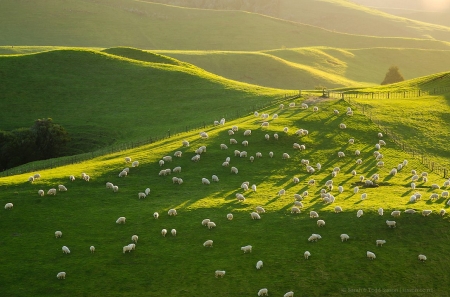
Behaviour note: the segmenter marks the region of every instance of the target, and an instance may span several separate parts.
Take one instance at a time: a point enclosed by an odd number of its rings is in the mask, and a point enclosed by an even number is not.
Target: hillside
[[[5,0],[0,2],[0,27],[4,28],[0,37],[0,46],[53,46],[106,47],[127,46],[144,49],[185,50],[242,50],[249,51],[312,46],[324,46],[344,48],[381,47],[437,49],[450,49],[449,43],[440,41],[405,38],[380,38],[338,33],[316,27],[242,11],[221,11],[198,9],[190,9],[141,1],[121,0],[98,0],[94,1],[82,0],[69,1],[45,0],[38,3],[26,1]],[[396,34],[402,36],[409,36],[406,34]]]
[[[448,210],[447,198],[429,199],[432,193],[441,194],[445,189],[431,190],[431,184],[443,185],[444,179],[429,171],[427,183],[419,179],[416,190],[411,189],[411,170],[415,169],[420,174],[427,170],[415,159],[401,151],[389,138],[383,138],[387,145],[381,148],[384,166],[378,166],[373,154],[380,130],[366,117],[356,111],[352,117],[346,115],[347,103],[336,100],[319,100],[315,98],[307,101],[311,106],[307,109],[300,108],[301,100],[296,100],[294,108],[273,106],[258,112],[270,114],[268,127],[261,128],[262,118],[251,115],[205,130],[210,137],[201,140],[197,131],[175,136],[160,142],[119,153],[98,157],[87,162],[41,171],[41,178],[33,183],[27,182],[29,173],[0,179],[0,201],[13,204],[13,209],[1,211],[0,253],[9,256],[0,258],[3,294],[9,296],[62,296],[102,295],[106,296],[256,296],[260,288],[268,288],[270,296],[281,296],[291,290],[297,295],[320,296],[341,296],[358,288],[378,288],[386,296],[398,296],[400,291],[418,290],[425,295],[445,296],[449,255],[444,252],[450,238],[448,213],[442,217],[438,214],[441,209]],[[334,203],[326,204],[320,194],[327,180],[333,180],[334,189],[326,189],[336,198]],[[56,196],[38,196],[39,189],[47,190],[64,184],[69,190],[57,192]],[[379,174],[378,187],[367,187],[360,183],[360,175],[368,179],[375,173]],[[248,151],[248,157],[261,151],[262,157],[250,162],[249,158],[233,156],[234,149]],[[165,155],[173,156],[175,151],[182,151],[182,156],[159,167],[158,161]],[[130,244],[133,233],[140,236],[134,251],[123,253],[123,246]],[[251,220],[250,213],[259,205],[266,209],[259,220]],[[294,193],[302,200],[301,213],[293,215]],[[166,176],[158,176],[161,169],[172,169],[180,165],[183,171]],[[202,145],[208,147],[197,162],[191,161],[195,150]],[[407,159],[409,163],[394,176],[389,175],[390,170]],[[212,174],[219,176],[220,182],[202,186],[201,178],[211,179]],[[257,186],[257,191],[244,191],[240,185],[246,181]],[[200,224],[204,218],[211,219],[217,226],[210,230]],[[301,163],[302,159],[310,162],[316,170],[310,175]],[[126,156],[139,161],[139,166],[134,168],[124,162]],[[231,137],[239,142],[224,150],[219,149],[221,143],[228,144]],[[131,167],[127,177],[120,178],[116,175],[125,167]],[[150,196],[138,200],[138,193],[151,188]],[[118,186],[118,193],[105,188],[106,181]],[[294,133],[300,128],[309,130],[309,134],[299,137]],[[312,233],[322,235],[318,242],[307,241]],[[416,202],[408,202],[415,191],[423,197]],[[214,278],[215,270],[226,270],[224,278]],[[67,272],[66,280],[58,280],[55,275],[61,271]],[[240,247],[252,244],[252,252],[244,254]],[[303,151],[292,149],[295,142],[306,145]],[[83,171],[92,178],[88,183],[79,177]],[[232,136],[227,131],[235,124],[240,129]],[[388,228],[386,220],[396,220],[396,228]],[[168,209],[177,209],[178,216],[168,217]],[[207,240],[214,240],[212,249],[201,245]],[[371,260],[366,257],[366,251],[374,252],[377,259]],[[183,184],[173,184],[172,177],[183,178]],[[231,165],[240,169],[237,175],[229,173]],[[340,234],[349,234],[348,242],[341,242]],[[309,218],[312,210],[319,212],[318,219]],[[121,216],[126,217],[126,224],[114,223]],[[392,210],[399,210],[402,214],[398,218],[391,215]],[[240,203],[236,198],[238,192],[247,198]],[[190,147],[182,147],[182,139],[190,140]],[[428,217],[420,215],[424,209],[433,211]],[[252,129],[252,136],[242,136],[245,129]],[[67,246],[72,253],[61,253],[61,246]],[[417,259],[420,253],[428,257],[423,263]],[[263,268],[256,270],[255,263],[263,260]],[[377,239],[387,240],[383,246],[376,246]],[[325,227],[318,227],[317,219],[326,221]],[[414,209],[419,213],[405,214],[404,209]],[[302,254],[308,250],[312,255],[307,261]],[[220,166],[230,156],[230,167]],[[331,176],[336,166],[340,171],[335,178]],[[54,233],[62,230],[62,238],[55,238]],[[249,141],[248,148],[240,144],[244,139]],[[160,235],[163,228],[170,232],[164,237]],[[336,205],[344,210],[340,213],[334,213]],[[233,220],[226,220],[227,213],[233,213]],[[339,129],[339,123],[346,123],[347,129]],[[345,157],[337,158],[338,151],[345,152]],[[282,159],[282,153],[289,153],[290,159]],[[74,174],[76,181],[69,182],[68,176]],[[382,216],[377,213],[380,206],[385,210]],[[309,179],[315,179],[316,185],[308,185]],[[355,149],[362,151],[360,156],[354,156]],[[95,246],[95,254],[89,251],[89,246]],[[356,212],[362,209],[363,215],[358,218]],[[317,170],[315,163],[322,163],[322,168]],[[153,218],[154,211],[159,213],[159,219]],[[277,194],[282,188],[287,192],[283,195]],[[176,236],[170,235],[171,229],[176,229]],[[343,186],[343,193],[338,193],[338,186]],[[354,186],[359,186],[359,193],[354,193]],[[362,165],[355,164],[358,158],[362,159]],[[298,183],[293,183],[293,177],[300,178]],[[274,133],[279,133],[279,139],[275,141]],[[356,141],[349,145],[350,137]],[[268,157],[271,150],[275,157]],[[313,113],[313,105],[319,108]]]
[[[187,7],[222,10],[239,10],[257,13],[295,22],[312,25],[334,31],[353,34],[388,37],[427,38],[450,41],[450,27],[439,25],[434,22],[426,23],[422,20],[410,19],[404,17],[383,12],[377,9],[373,9],[344,0],[277,0],[273,1],[239,0],[213,0],[209,1],[193,0],[155,0],[155,2]],[[393,7],[392,0],[389,4],[378,1],[360,1],[361,4],[376,7]],[[399,3],[399,7],[408,5]],[[432,1],[421,1],[425,3]]]
[[[0,110],[1,126],[4,131],[30,126],[38,118],[52,118],[54,122],[64,126],[72,138],[69,154],[92,151],[109,145],[164,136],[171,130],[172,134],[201,126],[206,121],[209,125],[210,119],[245,113],[274,99],[285,95],[286,91],[265,88],[228,80],[186,63],[156,54],[133,49],[121,48],[115,48],[102,51],[83,49],[68,49],[43,52],[36,54],[0,56]],[[241,102],[240,104],[230,107],[230,102]]]

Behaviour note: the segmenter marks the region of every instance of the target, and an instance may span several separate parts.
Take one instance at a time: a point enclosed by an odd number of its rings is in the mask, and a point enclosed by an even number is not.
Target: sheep
[[[295,200],[300,201],[304,200],[303,199],[303,197],[299,194],[294,194],[294,196]]]
[[[293,146],[294,149],[300,149],[300,145],[298,143],[294,143]]]
[[[120,177],[124,177],[127,176],[127,172],[125,171],[121,171],[118,176]],[[158,175],[161,175],[161,171],[160,174]]]
[[[260,220],[261,219],[260,215],[256,212],[252,212],[251,214],[251,218],[254,220],[257,219],[255,220]]]
[[[270,139],[270,135],[269,134],[265,134],[265,139],[268,140]]]
[[[86,181],[89,181],[90,180],[90,176],[86,174],[83,179]]]
[[[261,125],[261,127],[268,127],[269,126],[269,122],[263,122]]]
[[[159,213],[158,212],[154,212],[153,217],[156,219],[160,218],[159,217]]]
[[[200,137],[203,139],[208,139],[208,134],[205,132],[203,131],[199,133]]]
[[[127,163],[131,162],[132,158],[131,160],[131,157],[125,157],[124,160],[125,158],[125,163]]]
[[[55,231],[55,238],[58,238],[62,237],[62,232],[60,231]]]
[[[256,117],[260,116],[259,115],[259,114],[256,110],[254,113],[255,118]]]
[[[42,189],[38,191],[38,195],[40,196],[44,196],[44,189],[43,191]]]
[[[210,221],[210,219],[204,219],[203,221],[202,219],[202,224],[203,226],[207,226],[207,225]]]
[[[162,229],[161,232],[161,233],[164,238],[167,233],[167,230],[166,229]]]
[[[118,186],[114,185],[116,186],[113,186],[113,190],[114,192],[118,192],[118,188],[119,190]]]
[[[213,240],[206,240],[203,244],[204,247],[213,247]]]
[[[165,162],[172,162],[172,156],[165,156],[161,159]]]
[[[323,220],[318,220],[317,223],[318,227],[326,226],[325,225],[325,221]]]
[[[280,196],[284,195],[286,193],[285,189],[282,189],[278,191],[277,195]]]
[[[297,207],[295,206],[291,208],[291,213],[293,214],[297,214],[301,213],[300,209]]]
[[[126,222],[126,218],[124,217],[119,217],[116,221],[117,224],[125,224]]]
[[[345,157],[345,153],[340,151],[339,153],[338,151],[338,157],[340,158]]]
[[[344,123],[340,123],[342,124],[339,124],[339,128],[342,129],[346,129],[346,125]]]
[[[132,167],[138,167],[139,166],[139,162],[137,161],[133,161],[132,163]]]
[[[418,260],[422,261],[422,262],[427,260],[427,257],[425,255],[421,254],[419,255],[418,256]]]
[[[353,111],[347,111],[346,114],[348,116],[353,116]]]
[[[253,162],[255,158],[253,157],[255,156],[250,156],[249,160],[251,161],[249,162]]]
[[[245,130],[243,134],[245,136],[250,136],[252,132],[252,131],[248,129],[249,130]]]
[[[353,153],[357,156],[361,155],[360,154],[360,151],[359,150],[355,150],[355,153]]]
[[[413,181],[410,185],[411,189],[413,189],[413,191],[416,187],[416,185]]]
[[[335,214],[336,213],[338,213],[342,212],[342,208],[340,206],[336,206],[334,209]]]
[[[414,203],[412,202],[416,202],[417,198],[416,195],[412,195],[409,200],[409,202]]]
[[[294,205],[298,207],[299,208],[303,208],[303,203],[300,201],[294,201]]]
[[[256,212],[259,213],[265,213],[265,209],[263,207],[259,206],[255,207]]]
[[[176,236],[177,232],[176,229],[172,229],[171,231],[171,235],[174,236]]]
[[[236,199],[239,201],[245,201],[245,198],[242,194],[238,193],[236,195]]]
[[[284,297],[293,297],[294,296],[294,292],[292,291],[290,291],[286,293],[285,292]]]
[[[398,164],[397,167],[397,171],[401,171],[399,170],[403,169],[403,165],[402,164]]]
[[[349,239],[349,235],[345,234],[341,234],[340,237],[342,242],[347,241]]]
[[[95,252],[95,247],[94,246],[90,246],[90,252],[93,253]]]
[[[358,193],[359,192],[359,188],[360,187],[356,186],[354,188],[354,194]]]
[[[220,277],[223,278],[224,274],[225,276],[226,271],[216,270],[215,272],[215,276],[216,278]]]
[[[182,141],[182,146],[185,147],[189,147],[189,141],[185,140]]]
[[[127,245],[125,246],[123,246],[123,253],[125,254],[127,252],[131,252],[132,248],[131,246]]]
[[[278,140],[279,136],[277,133],[273,133],[275,134],[273,136],[275,140]],[[287,131],[286,130],[286,132],[287,132]]]
[[[74,175],[70,175],[69,178],[69,180],[73,182],[74,180],[75,182],[75,176]]]
[[[168,215],[171,216],[176,216],[177,214],[177,213],[176,209],[169,209],[168,211]]]
[[[208,179],[204,178],[202,178],[202,184],[207,185],[211,184],[210,183],[210,181]]]
[[[197,154],[190,159],[194,162],[198,162],[200,160],[200,156],[201,155]]]
[[[401,213],[400,211],[396,210],[391,212],[391,216],[395,217],[399,217]]]
[[[322,237],[318,234],[312,234],[308,239],[309,242],[314,242],[312,241],[317,242],[319,238],[320,240],[321,238]]]
[[[363,209],[362,211],[361,209],[357,211],[357,217],[360,218],[363,214]]]
[[[376,246],[380,246],[379,245],[381,246],[386,243],[386,240],[376,240]]]
[[[247,152],[245,151],[241,151],[243,152],[240,152],[239,156],[240,158],[247,157]]]
[[[380,144],[376,143],[378,144],[375,144],[375,148],[376,150],[380,150],[381,147]]]
[[[446,180],[443,185],[444,188],[446,188],[450,186],[450,180]]]
[[[106,182],[106,189],[112,189],[114,185],[110,182]]]
[[[211,221],[207,223],[208,230],[209,229],[211,229],[216,227],[216,224],[213,222]]]
[[[432,212],[432,210],[423,210],[422,213],[423,216],[429,216]]]
[[[352,138],[350,139],[349,139],[348,143],[350,144],[354,144],[355,140]]]
[[[274,154],[272,151],[270,152],[269,153],[269,157],[272,158],[273,158]]]
[[[238,174],[238,169],[235,167],[231,167],[231,173]]]
[[[309,258],[310,255],[311,257],[311,253],[309,251],[305,251],[304,254],[305,261],[306,260],[310,259]]]
[[[308,105],[306,103],[302,103],[301,106],[302,109],[308,109]]]
[[[233,144],[237,144],[237,140],[233,139],[230,139],[230,145]]]
[[[132,243],[128,244],[128,246],[130,249],[131,250],[135,250],[136,245]]]
[[[252,246],[250,245],[245,246],[241,247],[241,250],[245,253],[249,252],[250,254],[252,251]]]
[[[408,214],[414,214],[416,211],[413,209],[406,209],[404,212]]]
[[[227,217],[228,220],[233,220],[233,214],[232,213],[228,213],[226,217]]]
[[[444,191],[441,193],[441,197],[444,198],[448,198],[449,196],[449,191]]]
[[[439,198],[439,194],[435,193],[432,193],[430,196],[430,200],[437,199]]]
[[[60,279],[65,279],[66,275],[66,272],[60,272],[57,274],[57,278]]]
[[[295,102],[291,102],[293,103],[289,103],[289,107],[291,108],[295,107]]]
[[[396,221],[392,221],[386,220],[387,227],[388,225],[389,227],[390,228],[395,228],[396,226]]]
[[[249,141],[245,140],[243,141],[242,142],[243,147],[244,146],[248,146],[248,142]]]
[[[313,112],[316,112],[320,109],[316,106],[313,107]]]
[[[416,174],[414,175],[413,175],[411,179],[413,181],[411,182],[418,181],[419,180],[419,176]]]
[[[377,162],[376,166],[379,167],[383,167],[384,166],[384,162],[382,161],[378,161],[380,162]]]
[[[229,166],[229,162],[226,161],[222,163],[223,168],[224,167],[228,167]]]
[[[289,159],[290,158],[289,154],[285,153],[283,153],[282,158],[285,159]]]
[[[63,246],[62,248],[62,252],[65,254],[70,254],[70,251],[68,247],[67,246]]]
[[[441,209],[439,213],[442,217],[443,216],[446,214],[446,210],[445,209]]]
[[[367,197],[367,193],[363,193],[362,195],[361,193],[361,200],[365,200]]]
[[[378,214],[381,216],[383,216],[384,212],[383,208],[379,208],[378,210]]]
[[[393,176],[395,176],[397,174],[398,170],[395,168],[393,168],[390,172],[389,174]]]
[[[373,252],[367,251],[366,255],[367,255],[368,258],[372,260],[376,258],[376,256]]]
[[[317,212],[315,211],[310,211],[310,218],[318,218],[319,216]]]
[[[47,195],[56,195],[56,189],[54,188],[50,189],[49,189],[47,193]]]
[[[245,191],[246,191],[250,188],[248,188],[248,184],[247,183],[243,183],[241,186],[241,188]]]
[[[86,175],[86,173],[82,173],[81,176],[82,179],[84,179]]]
[[[145,198],[146,196],[146,194],[142,192],[138,193],[138,198],[141,199]]]
[[[132,235],[131,240],[135,243],[137,243],[138,239],[138,236],[136,235]]]

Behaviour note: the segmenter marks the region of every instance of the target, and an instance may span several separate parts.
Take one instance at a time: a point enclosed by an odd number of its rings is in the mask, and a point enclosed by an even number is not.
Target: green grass
[[[0,179],[0,201],[14,203],[14,210],[1,212],[0,270],[2,275],[2,293],[6,296],[100,296],[253,296],[260,288],[267,287],[270,295],[279,296],[292,289],[296,295],[321,296],[342,296],[343,289],[378,288],[386,290],[419,289],[431,290],[433,296],[446,296],[450,256],[444,252],[449,241],[448,217],[440,217],[435,213],[445,207],[445,199],[429,200],[431,182],[442,185],[444,179],[430,172],[428,183],[418,183],[417,191],[423,194],[423,199],[415,204],[407,203],[413,191],[409,187],[412,168],[420,172],[427,170],[387,139],[387,146],[382,148],[385,166],[376,169],[372,146],[378,141],[378,128],[357,111],[353,117],[345,116],[346,103],[342,101],[309,99],[308,104],[319,106],[319,112],[294,108],[281,110],[275,107],[260,111],[280,116],[266,128],[260,128],[262,120],[251,115],[207,130],[210,138],[202,141],[196,131],[176,136],[169,140],[63,167],[41,171],[42,178],[33,184],[27,183],[28,173]],[[229,145],[229,150],[219,150],[220,143],[229,143],[228,131],[232,125],[239,125],[239,131],[233,136],[241,143],[244,129],[253,129],[247,150],[251,156],[260,150],[264,157],[251,163],[247,158],[233,157],[233,149],[244,150],[242,145]],[[319,192],[337,165],[342,170],[334,180],[336,201],[333,205],[323,205]],[[402,214],[397,220],[398,227],[390,230],[385,223],[393,209],[433,209],[431,217]],[[160,178],[158,160],[180,149],[184,155],[161,168],[183,167],[181,173]],[[359,175],[369,176],[379,172],[381,179],[379,188],[363,188],[356,196],[351,190],[357,183]],[[309,190],[301,215],[290,214],[294,194]],[[257,192],[245,192],[246,202],[238,203],[234,197],[244,180],[257,185]],[[38,197],[37,190],[55,187],[64,183],[69,191],[58,193],[56,197]],[[125,166],[124,159],[127,155],[140,162],[140,167],[130,169],[130,175],[125,178],[116,177]],[[313,164],[320,162],[324,167],[311,176],[299,162],[306,158]],[[130,243],[132,234],[140,235],[136,250],[129,254],[122,254],[122,246]],[[249,214],[259,204],[267,210],[260,221],[252,221]],[[208,147],[198,163],[191,162],[192,152],[202,144]],[[317,210],[327,226],[318,229],[315,220],[308,217],[309,210]],[[410,163],[394,177],[388,176],[389,170],[405,159]],[[236,176],[221,165],[227,156],[231,157],[231,164],[240,170]],[[221,181],[205,187],[200,181],[202,177],[210,178],[212,174],[218,175]],[[206,217],[216,222],[217,228],[209,230],[199,224]],[[177,236],[163,238],[160,233],[161,228],[177,229]],[[149,186],[152,190],[149,197],[139,201],[136,194]],[[308,243],[307,238],[313,233],[319,233],[323,237],[318,243]],[[118,194],[104,188],[107,180],[119,186]],[[354,149],[361,149],[362,166],[355,165]],[[216,268],[228,271],[223,279],[213,278]],[[253,253],[243,255],[240,246],[253,244]],[[264,140],[264,134],[280,133],[280,140]],[[300,138],[293,133],[300,128],[309,130],[309,135]],[[291,146],[295,142],[307,145],[305,151],[295,151]],[[366,250],[374,251],[378,258],[372,262],[366,258]],[[184,179],[183,185],[173,185],[171,179],[175,175]],[[89,183],[78,178],[82,171],[92,176]],[[115,220],[120,216],[127,216],[126,225],[116,225]],[[208,239],[214,240],[214,248],[203,248],[202,243]],[[67,271],[67,280],[56,280],[58,271]],[[339,238],[340,233],[350,234],[350,240],[342,244]],[[176,208],[179,216],[167,217],[168,208]],[[420,252],[428,256],[426,263],[421,263],[416,259]],[[64,255],[60,250],[64,244],[72,250],[71,255]],[[375,239],[384,239],[388,242],[382,247],[375,247]],[[258,260],[264,260],[264,267],[257,272],[255,265]],[[339,204],[345,211],[336,215],[332,209]],[[313,254],[308,262],[303,259],[305,249]],[[318,185],[308,187],[306,182],[313,177]],[[181,147],[183,138],[192,142],[190,147]],[[77,180],[70,184],[67,177],[71,174],[77,175]],[[382,218],[375,211],[381,206],[386,210]],[[54,239],[56,229],[63,232],[62,239]],[[288,151],[292,158],[283,161],[281,154]],[[346,189],[341,195],[337,193],[337,185],[343,185]],[[156,210],[162,215],[157,221],[151,216]],[[226,213],[234,213],[233,221],[226,221]],[[346,158],[337,158],[337,151],[345,151]],[[282,188],[286,189],[286,195],[278,197],[277,192]],[[92,255],[88,250],[90,245],[96,246],[96,253]],[[347,123],[347,130],[338,129],[339,123]],[[300,184],[291,183],[294,176],[300,177]],[[355,212],[364,209],[364,215],[358,219]],[[360,201],[361,192],[369,194],[366,200]],[[348,138],[355,138],[355,145],[348,145]],[[270,150],[276,155],[273,159],[267,157]],[[387,293],[382,296],[398,296],[398,293]],[[358,173],[355,178],[350,173],[354,168]],[[337,116],[333,114],[334,108],[342,112]],[[289,127],[288,133],[282,133],[283,127]],[[369,296],[380,294],[364,293]]]
[[[257,14],[238,11],[219,11],[183,8],[142,1],[120,0],[107,0],[89,1],[85,0],[69,1],[45,0],[38,3],[22,1],[5,0],[0,3],[0,27],[4,28],[0,37],[0,45],[9,46],[61,46],[106,47],[127,46],[145,49],[180,50],[242,50],[249,51],[312,46],[324,46],[344,48],[381,47],[437,49],[449,49],[449,43],[440,41],[397,37],[386,38],[354,35],[334,32],[314,26],[278,19]],[[400,33],[396,36],[406,36]]]
[[[0,56],[0,110],[1,126],[5,131],[23,127],[30,127],[36,119],[49,117],[66,128],[73,140],[69,150],[71,154],[91,151],[110,145],[164,136],[169,129],[172,134],[212,123],[212,119],[219,119],[224,116],[233,117],[251,111],[257,106],[262,106],[286,93],[287,91],[261,87],[228,80],[189,64],[156,54],[128,48],[114,48],[101,51],[86,49],[67,49],[24,55],[10,55]]]

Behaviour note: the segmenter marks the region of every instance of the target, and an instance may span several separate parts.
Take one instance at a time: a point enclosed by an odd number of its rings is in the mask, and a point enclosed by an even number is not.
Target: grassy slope
[[[29,126],[38,118],[49,117],[66,128],[74,140],[70,152],[85,152],[110,144],[144,139],[163,135],[171,128],[173,133],[185,126],[196,127],[212,118],[219,119],[232,111],[234,115],[239,111],[247,110],[256,104],[263,104],[286,91],[264,88],[227,80],[202,70],[196,67],[170,58],[130,49],[111,49],[105,51],[141,59],[141,61],[129,59],[99,51],[78,49],[68,49],[28,55],[10,56],[0,56],[0,92],[1,128],[7,130]],[[229,106],[234,100],[242,103],[231,108]],[[164,63],[150,63],[146,61],[162,62]]]
[[[447,291],[449,255],[444,252],[449,240],[448,217],[442,218],[435,213],[444,207],[445,199],[430,202],[430,183],[442,184],[443,179],[430,173],[428,184],[418,183],[418,190],[425,198],[414,204],[409,204],[411,169],[425,170],[413,159],[395,178],[388,175],[389,170],[408,157],[386,138],[387,146],[383,149],[385,168],[376,168],[372,152],[378,130],[368,119],[357,112],[352,118],[345,115],[346,104],[340,100],[311,103],[320,107],[319,112],[313,113],[311,109],[269,109],[264,112],[280,114],[279,120],[271,120],[268,128],[260,129],[261,120],[252,116],[229,122],[223,127],[207,129],[210,139],[200,140],[197,133],[190,133],[159,143],[73,165],[40,172],[43,178],[33,184],[26,182],[28,174],[0,179],[0,202],[14,202],[14,210],[1,212],[0,253],[9,256],[0,258],[3,293],[8,296],[73,296],[94,295],[123,296],[253,296],[260,288],[267,287],[271,295],[280,296],[289,290],[310,296],[342,296],[343,291],[356,288],[405,289],[427,289],[435,296],[444,296]],[[240,143],[244,129],[253,129],[247,150],[251,156],[260,150],[264,156],[253,163],[233,156],[230,164],[239,168],[239,175],[233,175],[219,164],[236,149],[243,150],[241,145],[232,146],[227,150],[219,150],[219,143],[228,143],[228,129],[234,124],[240,125],[235,137]],[[162,168],[182,167],[182,173],[175,175],[185,179],[181,186],[172,184],[171,176],[159,177],[158,159],[181,149],[185,154]],[[325,206],[320,199],[319,192],[335,166],[341,167],[341,173],[334,179],[336,203]],[[402,214],[395,229],[387,228],[385,222],[393,209],[431,209],[435,212],[429,217]],[[377,172],[381,175],[381,186],[377,188],[362,188],[358,195],[352,192],[360,174],[368,177]],[[308,189],[310,194],[304,200],[304,211],[299,215],[290,214],[294,194]],[[238,203],[234,197],[243,181],[257,184],[257,192],[245,192],[246,202]],[[123,159],[126,155],[140,161],[140,167],[131,168],[129,177],[121,179],[116,176],[125,165]],[[37,190],[54,187],[65,183],[69,192],[59,192],[56,197],[37,197]],[[299,163],[301,159],[322,163],[322,169],[310,177]],[[140,235],[136,251],[123,255],[122,246],[128,244],[132,234]],[[205,144],[208,150],[197,164],[190,161],[194,149]],[[69,184],[68,175],[86,172],[92,176],[90,183],[79,180]],[[252,221],[249,214],[259,204],[267,210],[260,221]],[[308,217],[309,210],[316,210],[326,222],[325,228],[318,228],[315,220]],[[201,177],[210,178],[212,174],[217,174],[221,182],[204,187],[200,182]],[[177,228],[177,237],[161,237],[161,228]],[[216,222],[218,228],[209,230],[199,224],[206,217]],[[355,166],[354,149],[362,150],[363,165]],[[136,194],[148,187],[152,189],[150,196],[139,201]],[[293,134],[297,128],[309,129],[309,135],[300,139]],[[311,233],[319,233],[323,237],[317,244],[306,241]],[[293,142],[305,143],[307,150],[302,152],[292,150]],[[108,180],[119,186],[118,194],[104,188]],[[264,141],[264,134],[280,133],[280,140]],[[213,277],[216,268],[228,271],[222,280]],[[253,253],[243,255],[240,246],[253,244]],[[207,238],[215,240],[212,250],[201,246]],[[366,258],[366,250],[374,251],[378,258],[372,262]],[[120,216],[127,216],[126,225],[116,225],[114,221]],[[56,280],[58,271],[67,271],[66,281]],[[178,217],[167,217],[168,208],[177,208]],[[341,243],[339,236],[342,232],[350,235],[349,242]],[[421,252],[428,256],[426,263],[420,263],[416,258]],[[332,211],[337,204],[343,207],[344,213],[334,215]],[[191,148],[181,148],[181,139],[191,140]],[[71,255],[64,255],[60,250],[64,244],[72,250]],[[375,247],[375,239],[384,239],[388,242],[382,247]],[[254,267],[258,260],[264,260],[264,266],[259,272]],[[313,254],[308,262],[303,259],[305,249]],[[57,229],[64,233],[60,240],[52,236]],[[305,184],[312,177],[319,184],[309,187]],[[386,210],[382,218],[375,211],[381,206]],[[337,194],[337,185],[345,186],[344,194]],[[345,151],[346,158],[336,158],[337,151]],[[278,197],[276,193],[282,188],[286,188],[286,195]],[[151,218],[154,210],[162,214],[158,220]],[[337,127],[342,121],[349,127],[343,131]],[[300,177],[300,184],[292,184],[292,176]],[[288,160],[281,159],[283,151],[292,155]],[[233,221],[227,221],[225,217],[231,211],[234,215]],[[96,253],[92,255],[88,250],[90,245],[96,246]],[[358,219],[355,212],[364,209],[364,215]],[[361,192],[369,194],[366,200],[360,201]],[[355,145],[348,145],[348,138],[356,138]],[[291,128],[287,134],[281,132],[284,126]],[[333,115],[333,109],[341,110],[340,116]],[[359,172],[355,178],[350,173],[354,168]],[[276,153],[273,159],[268,158],[268,151]],[[382,296],[399,296],[395,291]]]
[[[360,84],[380,84],[388,68],[392,65],[397,65],[406,79],[422,76],[447,70],[450,66],[450,51],[443,51],[391,48],[342,49],[319,47],[310,48],[283,49],[260,52],[189,51],[157,51],[157,52],[191,63],[216,74],[232,79],[272,87],[292,89],[311,89],[315,86],[325,86],[330,88]]]
[[[4,28],[0,37],[0,45],[21,45],[109,47],[122,46],[129,46],[146,49],[203,50],[265,50],[285,47],[324,46],[352,48],[369,47],[392,47],[448,49],[450,44],[439,41],[398,38],[379,38],[336,33],[315,27],[254,14],[236,11],[218,11],[182,8],[138,1],[122,0],[75,1],[48,0],[40,1],[38,6],[35,2],[5,0],[0,3],[0,27]]]

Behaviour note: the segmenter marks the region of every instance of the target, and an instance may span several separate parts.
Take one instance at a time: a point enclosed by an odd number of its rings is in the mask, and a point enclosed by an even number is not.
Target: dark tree
[[[37,159],[47,159],[60,156],[60,153],[65,147],[70,140],[67,132],[61,125],[55,124],[51,118],[41,119],[36,120],[34,124],[31,128],[31,132],[34,134],[35,140],[36,150],[38,154]]]
[[[386,75],[382,83],[380,84],[383,85],[390,84],[399,82],[404,81],[404,78],[400,72],[398,66],[391,66],[386,74]]]

